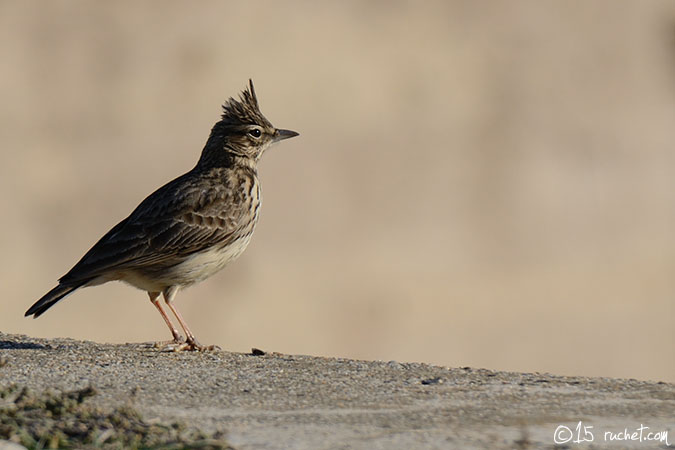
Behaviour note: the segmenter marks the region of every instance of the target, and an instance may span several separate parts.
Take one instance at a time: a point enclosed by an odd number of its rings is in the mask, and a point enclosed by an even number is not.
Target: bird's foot
[[[172,352],[191,351],[197,351],[201,352],[210,351],[216,351],[221,350],[219,346],[213,345],[201,345],[195,338],[189,338],[183,342],[175,343],[170,343],[162,348],[162,351]]]
[[[186,341],[183,339],[178,341],[177,340],[157,341],[145,342],[141,344],[143,346],[147,348],[152,348],[161,350],[168,346],[178,345],[183,343]]]
[[[171,340],[148,343],[148,346],[157,349],[161,351],[166,351],[165,348],[181,345],[185,343],[186,339],[179,335]]]

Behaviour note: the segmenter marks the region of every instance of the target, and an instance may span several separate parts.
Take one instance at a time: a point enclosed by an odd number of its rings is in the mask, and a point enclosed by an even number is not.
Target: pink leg
[[[172,301],[177,293],[179,287],[172,286],[164,290],[163,294],[165,302],[171,311],[172,311],[186,335],[186,339],[185,343],[178,347],[174,347],[174,350],[178,351],[185,350],[196,350],[201,351],[218,349],[218,347],[212,345],[210,346],[202,346],[196,339],[194,335],[190,330],[186,323],[177,309],[172,303]]]
[[[152,303],[157,309],[161,315],[171,332],[173,337],[173,343],[180,343],[184,342],[182,335],[178,331],[171,322],[169,318],[166,314],[159,302],[160,292],[148,292],[148,294]]]

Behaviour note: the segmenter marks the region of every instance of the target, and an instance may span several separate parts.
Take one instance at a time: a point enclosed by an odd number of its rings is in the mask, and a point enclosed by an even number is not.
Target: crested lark
[[[199,344],[173,303],[175,296],[180,289],[201,281],[214,274],[240,255],[246,248],[256,225],[261,199],[256,163],[272,143],[299,135],[293,131],[274,128],[260,111],[252,80],[241,94],[239,99],[230,98],[223,106],[222,119],[214,125],[196,166],[188,172],[163,186],[147,197],[130,215],[115,226],[96,243],[68,273],[59,279],[59,284],[31,306],[25,314],[37,318],[57,302],[81,287],[94,286],[119,279],[146,292],[173,334],[173,342],[166,348],[174,350],[202,350],[208,348]],[[185,333],[185,340],[172,323],[159,301],[160,293]]]

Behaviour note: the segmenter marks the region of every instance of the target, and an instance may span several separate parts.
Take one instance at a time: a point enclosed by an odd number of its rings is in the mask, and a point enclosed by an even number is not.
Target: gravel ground
[[[98,393],[85,401],[98,408],[132,407],[149,423],[186,423],[204,433],[224,433],[228,443],[238,449],[327,449],[338,448],[375,449],[441,448],[554,448],[554,432],[563,440],[570,438],[564,424],[576,437],[580,420],[593,441],[580,444],[568,441],[566,448],[668,448],[665,441],[645,440],[649,432],[667,432],[668,443],[675,444],[675,384],[617,379],[555,376],[551,374],[502,372],[470,368],[445,368],[416,363],[365,361],[256,352],[243,354],[221,351],[202,353],[165,353],[145,344],[114,345],[64,339],[40,339],[0,333],[0,388],[14,384],[39,393],[49,389],[64,392],[93,387]],[[637,433],[643,425],[643,439],[606,441],[608,431]]]

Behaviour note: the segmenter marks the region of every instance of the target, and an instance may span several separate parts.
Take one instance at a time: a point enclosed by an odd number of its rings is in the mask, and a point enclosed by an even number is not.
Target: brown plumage
[[[59,279],[59,284],[29,308],[25,315],[37,317],[63,298],[79,288],[98,285],[109,281],[120,280],[146,291],[173,334],[173,343],[166,347],[173,350],[204,349],[196,340],[172,302],[178,290],[200,281],[212,275],[241,254],[247,246],[256,225],[261,199],[256,163],[271,144],[298,135],[296,132],[274,128],[260,111],[252,80],[247,90],[242,91],[239,100],[231,98],[223,105],[222,119],[214,125],[197,165],[193,169],[163,186],[147,197],[132,213],[103,236],[68,273]],[[159,303],[160,292],[187,336],[184,340]]]

